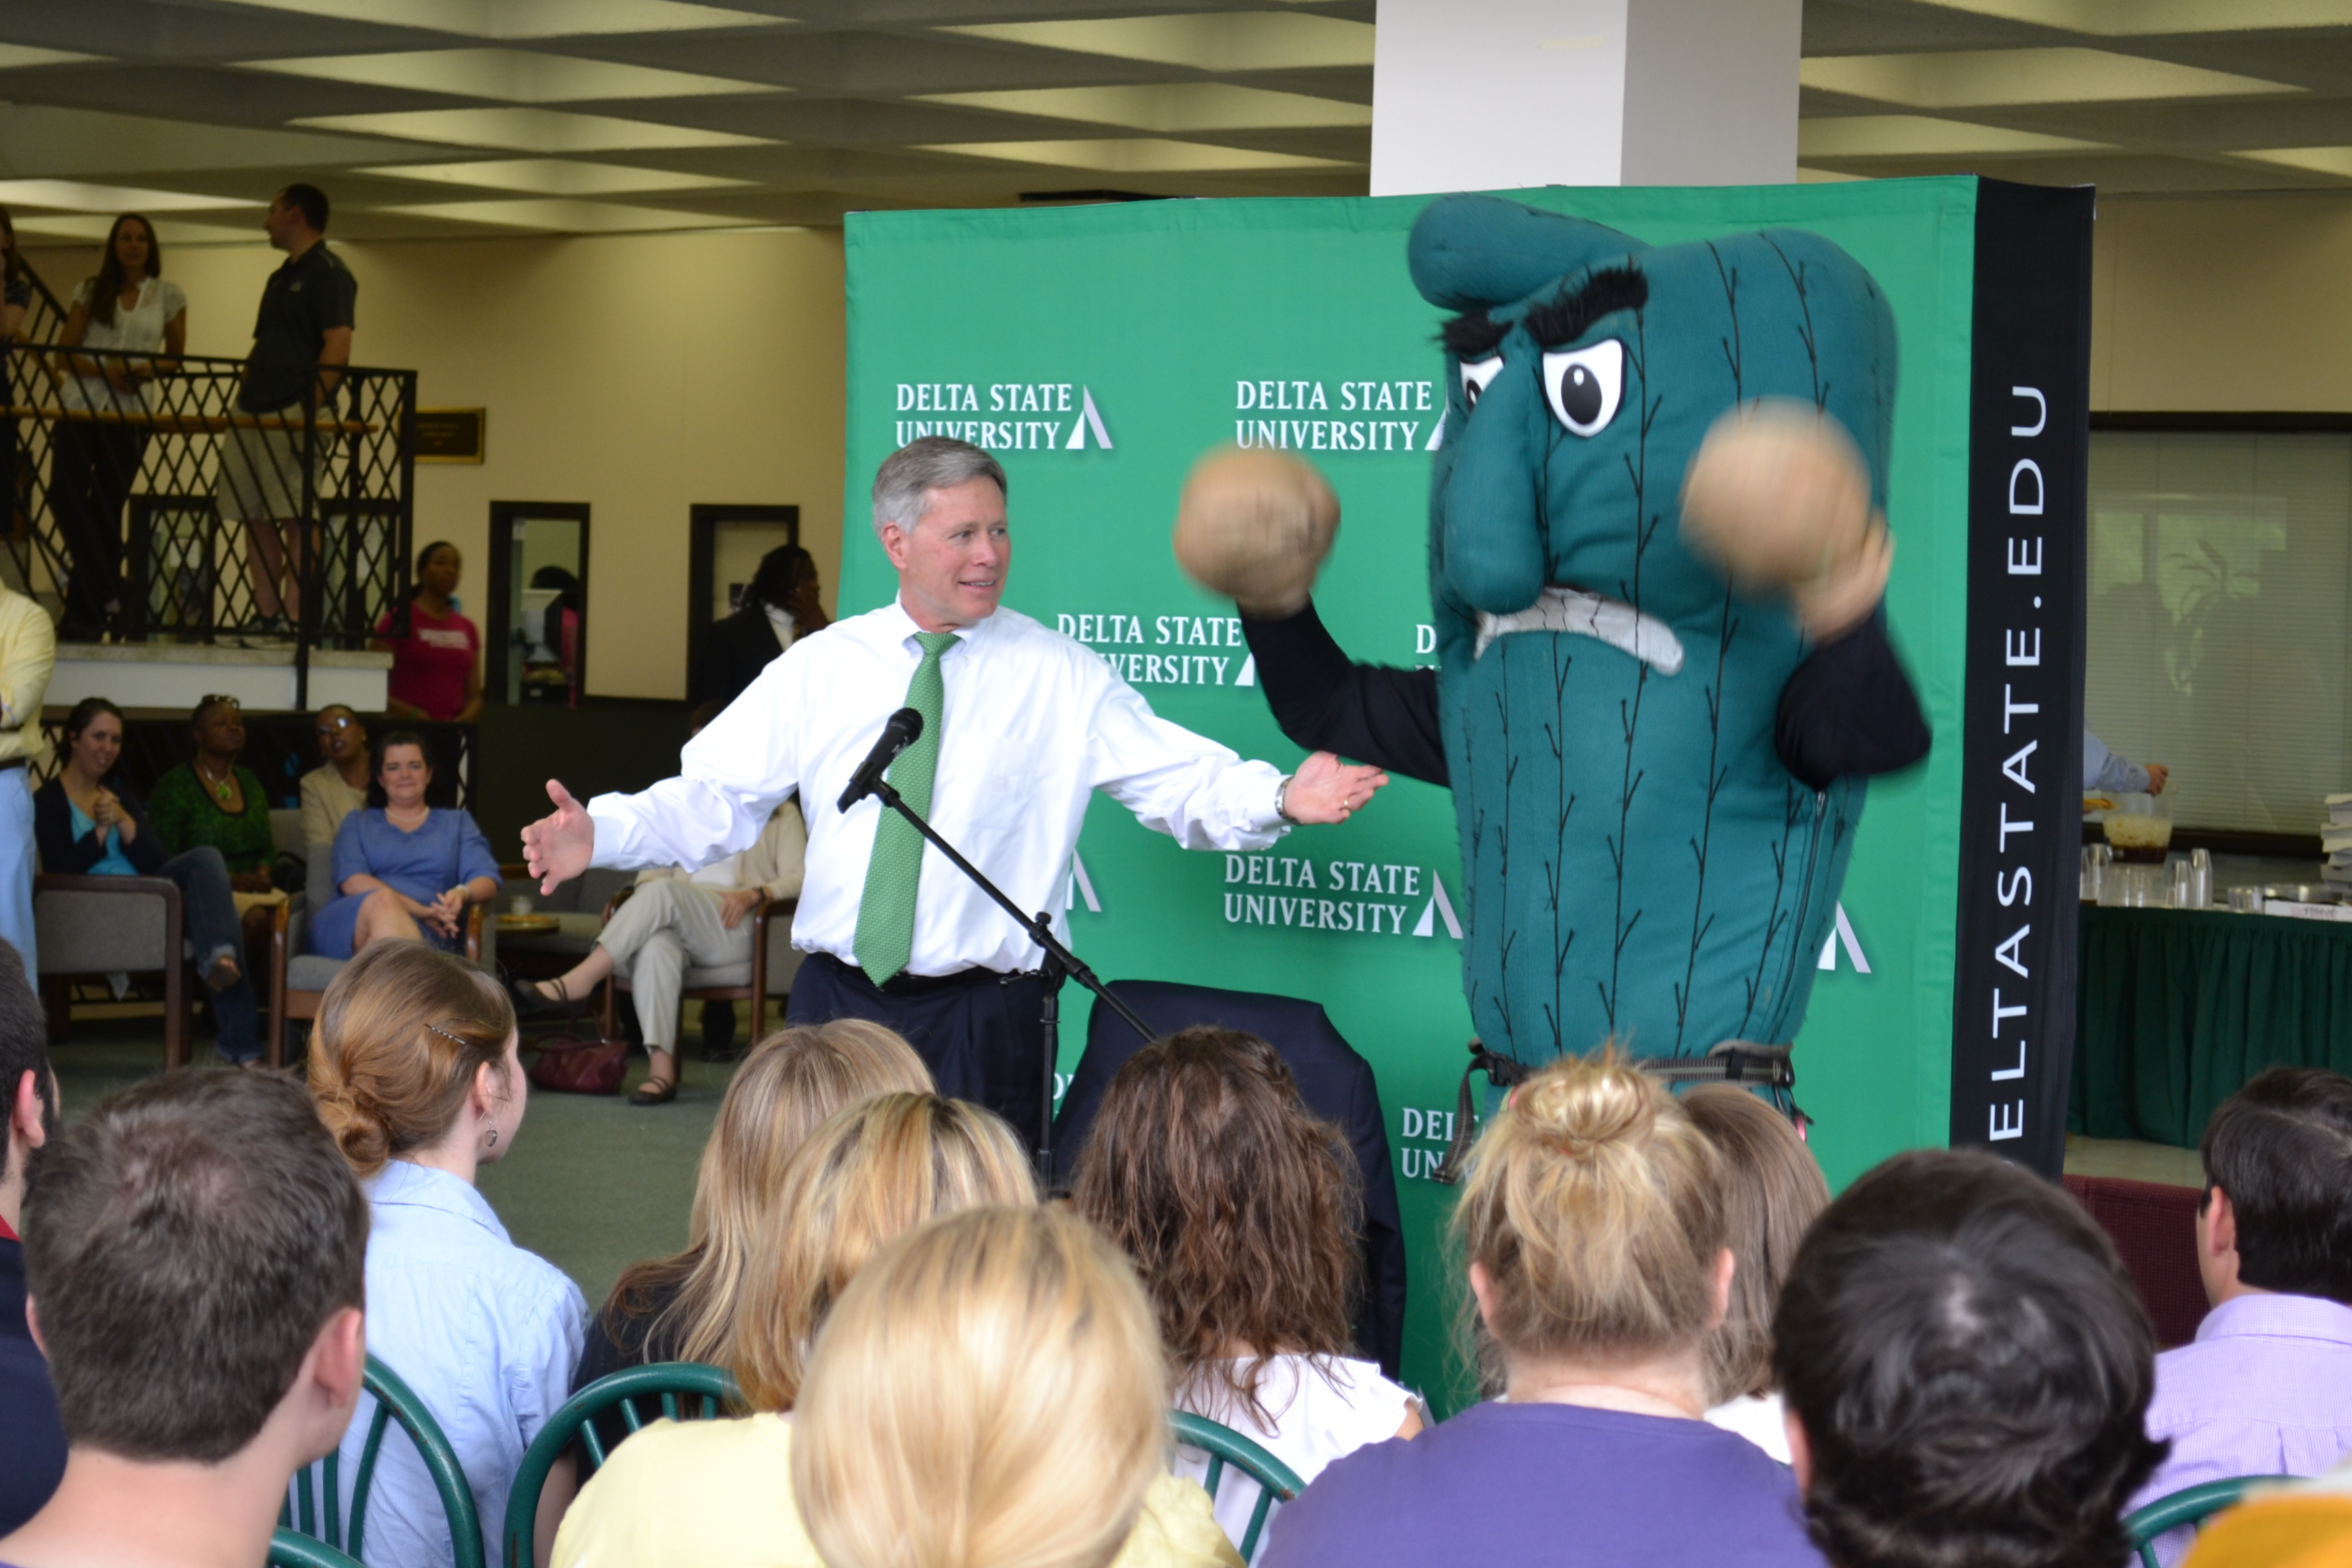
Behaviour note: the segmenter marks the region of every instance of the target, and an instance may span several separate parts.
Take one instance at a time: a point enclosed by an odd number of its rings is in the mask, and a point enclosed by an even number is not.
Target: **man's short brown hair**
[[[323,1326],[339,1309],[362,1306],[368,1215],[365,1197],[302,1089],[282,1079],[219,1069],[178,1072],[146,1080],[110,1098],[54,1141],[24,1211],[26,1271],[68,1442],[136,1461],[220,1462],[248,1445],[284,1396]]]

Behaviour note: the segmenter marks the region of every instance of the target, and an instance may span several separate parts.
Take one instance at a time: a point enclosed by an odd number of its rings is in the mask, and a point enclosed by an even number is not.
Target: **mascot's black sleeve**
[[[1440,727],[1435,670],[1356,664],[1338,647],[1311,604],[1295,615],[1273,621],[1243,616],[1243,629],[1273,714],[1286,738],[1311,751],[1324,750],[1444,787],[1449,781]],[[1816,649],[1791,676],[1781,694],[1775,726],[1776,753],[1791,773],[1816,791],[1844,774],[1880,774],[1907,767],[1927,756],[1932,739],[1917,698],[1887,636],[1883,609],[1846,635]]]
[[[1449,783],[1439,721],[1436,670],[1354,664],[1328,634],[1311,602],[1298,613],[1277,621],[1243,617],[1243,629],[1273,714],[1286,737],[1310,751],[1327,751],[1400,774],[1444,786]]]
[[[1878,775],[1908,767],[1927,756],[1932,738],[1914,689],[1889,639],[1883,607],[1844,636],[1817,647],[1791,675],[1780,695],[1775,726],[1776,752],[1784,767],[1816,792],[1843,774]]]

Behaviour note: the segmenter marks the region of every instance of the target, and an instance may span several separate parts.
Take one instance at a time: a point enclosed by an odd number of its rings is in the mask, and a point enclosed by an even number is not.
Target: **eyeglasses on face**
[[[348,716],[340,716],[320,721],[317,726],[317,733],[323,738],[355,727],[356,721]]]

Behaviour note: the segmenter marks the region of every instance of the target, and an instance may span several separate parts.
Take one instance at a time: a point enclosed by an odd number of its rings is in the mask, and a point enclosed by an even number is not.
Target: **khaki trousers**
[[[671,878],[641,885],[615,913],[597,940],[614,959],[616,973],[628,978],[640,1026],[649,1049],[675,1050],[684,979],[688,971],[750,963],[752,921],[749,912],[732,931],[720,923],[721,890]]]

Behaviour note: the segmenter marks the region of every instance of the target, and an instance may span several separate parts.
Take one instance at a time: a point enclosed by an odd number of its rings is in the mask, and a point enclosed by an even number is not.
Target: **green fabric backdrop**
[[[849,331],[844,614],[885,603],[896,584],[866,525],[872,472],[890,450],[922,433],[953,434],[994,448],[1009,471],[1014,556],[1005,603],[1097,648],[1169,719],[1286,767],[1301,756],[1272,723],[1228,605],[1180,575],[1168,544],[1176,496],[1190,464],[1211,445],[1240,439],[1306,447],[1340,496],[1344,522],[1317,596],[1327,623],[1355,658],[1404,666],[1433,660],[1425,574],[1429,447],[1439,407],[1438,311],[1412,290],[1403,245],[1422,198],[1157,202],[1055,210],[851,214],[846,230]],[[1745,189],[1545,190],[1510,194],[1664,243],[1784,224],[1826,235],[1871,270],[1893,304],[1903,352],[1888,511],[1901,545],[1888,597],[1892,624],[1940,743],[1926,767],[1872,788],[1841,905],[1847,918],[1798,1042],[1799,1101],[1818,1119],[1815,1147],[1836,1184],[1901,1148],[1948,1139],[1961,724],[1975,183],[1954,179]],[[1412,1269],[1405,1374],[1446,1405],[1462,1372],[1445,1333],[1458,1289],[1438,1243],[1447,1194],[1427,1179],[1446,1142],[1469,1024],[1460,988],[1460,873],[1453,812],[1440,791],[1402,780],[1346,827],[1302,830],[1263,855],[1187,854],[1105,801],[1089,813],[1071,919],[1073,943],[1104,977],[1165,979],[1314,997],[1377,1070],[1398,1169]],[[1084,1042],[1087,1001],[1074,992],[1062,1029],[1065,1072]]]

